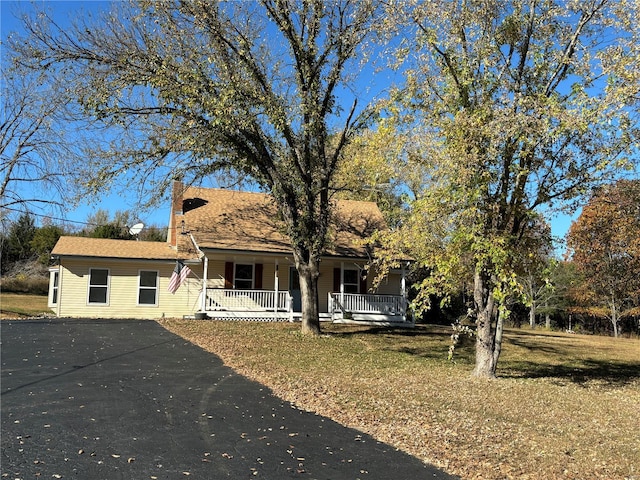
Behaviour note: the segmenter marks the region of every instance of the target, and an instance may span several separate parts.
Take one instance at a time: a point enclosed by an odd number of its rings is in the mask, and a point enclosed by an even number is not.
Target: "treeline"
[[[523,249],[515,268],[519,294],[505,299],[506,322],[516,326],[527,323],[534,329],[537,325],[574,332],[617,335],[640,334],[640,180],[622,180],[595,189],[580,215],[572,224],[566,238],[567,253],[559,260],[552,249],[553,241],[543,224],[537,225],[532,249]],[[441,321],[452,323],[465,320],[466,312],[473,309],[473,285],[469,282],[442,308],[438,299],[430,299],[431,308],[425,315],[428,322]]]
[[[29,277],[46,275],[47,269],[51,262],[51,251],[60,237],[66,235],[99,238],[106,238],[127,240],[166,241],[166,228],[155,226],[146,226],[138,235],[131,235],[130,228],[135,223],[131,213],[127,211],[115,213],[114,218],[110,218],[109,213],[100,209],[96,214],[89,217],[81,228],[76,227],[65,224],[57,224],[45,221],[40,227],[36,225],[34,217],[28,213],[21,214],[17,220],[3,223],[0,235],[0,245],[1,251],[0,272],[3,278],[3,290],[6,290],[6,277]]]
[[[537,278],[539,290],[534,299],[524,296],[512,299],[508,307],[509,315],[505,322],[509,326],[519,328],[523,326],[575,333],[620,336],[640,336],[640,292],[631,293],[625,297],[614,317],[611,309],[603,305],[611,299],[594,295],[584,296],[590,288],[591,279],[582,272],[583,266],[572,259],[559,260],[551,258],[546,265],[549,276]],[[449,325],[459,322],[464,325],[473,326],[473,318],[466,316],[473,304],[472,290],[470,285],[442,305],[441,298],[433,297],[430,309],[419,316],[419,322]]]

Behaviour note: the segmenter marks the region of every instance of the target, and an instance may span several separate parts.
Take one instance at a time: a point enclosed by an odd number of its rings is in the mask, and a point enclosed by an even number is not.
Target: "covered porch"
[[[294,311],[294,303],[293,296],[287,291],[207,288],[203,312],[207,318],[233,320],[274,321],[287,321],[292,322],[301,319],[301,312]],[[328,295],[328,311],[321,313],[321,320],[339,323],[362,323],[380,325],[414,325],[406,316],[406,300],[400,295],[362,294],[350,294],[331,291]]]
[[[265,321],[284,321],[293,322],[302,318],[301,290],[298,273],[287,255],[262,253],[208,251],[205,255],[201,250],[202,274],[202,286],[195,318]],[[413,321],[407,315],[405,271],[403,267],[389,273],[381,284],[374,285],[372,272],[367,272],[364,259],[334,258],[322,259],[318,284],[320,320],[347,323],[364,323],[380,325],[402,325],[413,326]]]

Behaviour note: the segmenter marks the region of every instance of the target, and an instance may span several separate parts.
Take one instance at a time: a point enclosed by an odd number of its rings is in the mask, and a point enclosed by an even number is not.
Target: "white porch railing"
[[[290,311],[292,302],[289,292],[285,291],[253,290],[207,288],[206,310],[253,311],[259,312],[282,311]]]
[[[364,294],[353,294],[329,293],[329,308],[331,313],[359,313],[389,315],[403,315],[406,313],[405,300],[402,296],[398,295]]]

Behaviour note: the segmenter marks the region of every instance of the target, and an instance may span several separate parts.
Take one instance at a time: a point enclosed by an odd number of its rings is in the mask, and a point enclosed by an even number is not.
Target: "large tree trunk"
[[[321,193],[319,198],[308,196],[303,199],[298,199],[291,191],[296,189],[280,186],[282,190],[278,199],[281,203],[279,207],[287,226],[288,233],[292,241],[292,247],[295,266],[299,276],[302,313],[302,323],[301,330],[303,334],[319,335],[321,333],[318,280],[320,275],[320,259],[325,243],[329,214],[329,202],[326,193]],[[298,200],[303,200],[304,208],[300,208]],[[276,193],[280,190],[276,189]]]
[[[502,330],[501,319],[496,319],[496,311],[494,298],[491,289],[490,281],[485,274],[476,272],[474,279],[474,301],[477,313],[476,359],[474,369],[472,375],[477,377],[486,378],[495,378],[496,367],[500,352]],[[494,329],[494,319],[496,320]]]
[[[320,324],[319,293],[318,289],[319,267],[317,262],[311,261],[304,264],[298,264],[297,268],[299,275],[301,295],[302,311],[302,326],[301,330],[303,334],[319,335],[321,333]]]

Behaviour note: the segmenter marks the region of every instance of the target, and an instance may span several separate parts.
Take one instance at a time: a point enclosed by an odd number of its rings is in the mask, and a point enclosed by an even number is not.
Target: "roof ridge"
[[[165,241],[153,240],[145,240],[123,239],[104,238],[96,237],[90,237],[79,235],[63,235],[58,238],[61,238],[84,239],[90,241],[99,241],[122,242],[132,242],[134,241],[140,243],[165,244],[169,244]]]

